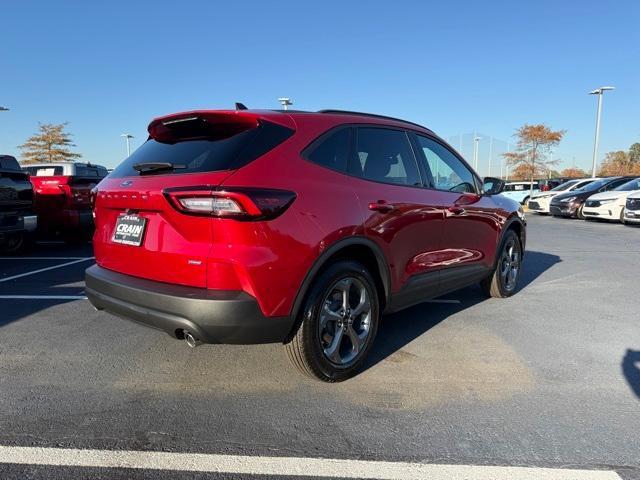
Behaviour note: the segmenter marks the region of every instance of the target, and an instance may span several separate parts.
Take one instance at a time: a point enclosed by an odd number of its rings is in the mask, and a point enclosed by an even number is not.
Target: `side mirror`
[[[485,177],[483,181],[483,190],[484,194],[489,195],[495,195],[501,193],[504,189],[505,185],[505,181],[498,178],[490,177]]]

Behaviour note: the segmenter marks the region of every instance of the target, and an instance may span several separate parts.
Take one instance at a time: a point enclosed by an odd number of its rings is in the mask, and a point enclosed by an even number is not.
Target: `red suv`
[[[71,162],[47,163],[31,164],[24,166],[23,170],[29,173],[31,182],[35,190],[35,209],[39,218],[38,230],[42,233],[61,234],[66,240],[72,243],[90,240],[93,226],[91,199],[91,191],[101,179],[107,176],[107,168],[89,163]]]
[[[235,111],[194,111],[157,118],[148,127],[149,139],[96,187],[94,247],[97,264],[86,271],[86,294],[95,307],[165,331],[193,346],[203,343],[284,343],[292,361],[302,372],[325,381],[341,381],[355,374],[371,348],[382,313],[394,312],[479,281],[487,295],[505,298],[515,291],[525,244],[525,219],[518,204],[499,195],[503,181],[486,178],[484,184],[459,154],[427,128],[399,119],[346,111],[296,112],[239,109]]]

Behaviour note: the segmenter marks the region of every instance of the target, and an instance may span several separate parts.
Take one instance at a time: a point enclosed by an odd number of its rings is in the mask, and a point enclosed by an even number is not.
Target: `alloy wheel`
[[[501,258],[500,271],[501,280],[505,290],[510,292],[515,289],[517,282],[518,275],[520,270],[521,257],[520,246],[516,238],[510,238],[505,245],[503,251]]]
[[[370,295],[364,283],[355,277],[346,277],[335,282],[328,290],[321,307],[319,326],[319,337],[322,350],[326,358],[332,363],[339,366],[343,366],[354,361],[365,348],[370,336],[372,311]]]

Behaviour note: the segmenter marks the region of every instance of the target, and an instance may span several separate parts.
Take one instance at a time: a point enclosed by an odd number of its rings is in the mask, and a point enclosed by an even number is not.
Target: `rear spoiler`
[[[295,124],[288,115],[268,115],[260,112],[244,110],[226,111],[217,111],[197,110],[159,117],[153,120],[148,127],[149,137],[155,140],[169,143],[182,140],[203,139],[217,139],[228,138],[232,136],[259,126],[261,120],[265,120],[280,124],[289,128],[295,128]]]

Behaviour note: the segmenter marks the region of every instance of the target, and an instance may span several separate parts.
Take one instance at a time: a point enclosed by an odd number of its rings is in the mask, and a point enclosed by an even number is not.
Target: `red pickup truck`
[[[25,165],[22,169],[28,172],[35,191],[35,209],[39,218],[38,229],[41,234],[48,235],[54,234],[60,235],[69,242],[77,242],[89,239],[93,231],[93,225],[91,191],[108,173],[105,167],[88,163],[70,162],[57,162]]]

